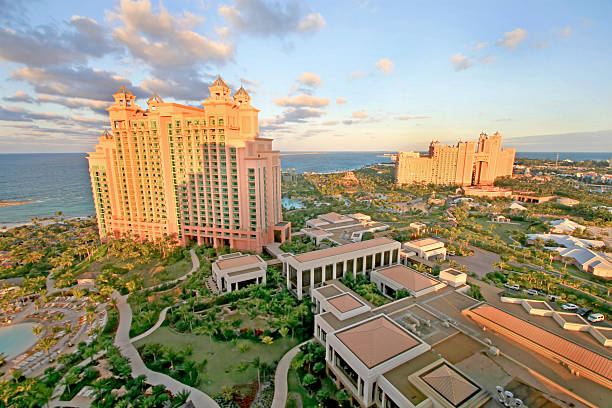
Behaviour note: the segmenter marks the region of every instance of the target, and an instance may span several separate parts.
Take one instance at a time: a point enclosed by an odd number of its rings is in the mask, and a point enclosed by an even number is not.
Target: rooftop
[[[428,277],[403,265],[396,265],[387,268],[375,270],[376,272],[392,280],[402,286],[414,292],[417,292],[435,285],[439,284],[440,282],[434,279]]]
[[[432,238],[425,238],[405,243],[415,247],[423,247],[436,244],[443,243],[440,241],[436,240]]]
[[[450,274],[454,276],[459,276],[465,273],[462,272],[452,268],[449,268],[442,271],[443,272]]]
[[[265,273],[265,269],[261,267],[252,267],[254,268],[243,269],[231,272],[228,273],[227,276],[232,277],[250,273],[255,272],[260,272]]]
[[[344,294],[327,299],[329,303],[339,311],[343,313],[359,308],[365,305],[357,299],[348,293],[344,293]]]
[[[326,299],[340,294],[344,293],[334,285],[327,285],[314,289],[318,292]]]
[[[307,262],[347,253],[371,248],[382,245],[395,243],[393,242],[397,242],[391,239],[382,237],[365,241],[329,248],[319,250],[297,255],[294,258],[299,262]]]
[[[498,325],[514,333],[571,361],[577,365],[585,368],[606,378],[612,378],[612,360],[609,358],[594,352],[521,319],[492,306],[484,304],[468,311]]]
[[[394,357],[411,349],[420,344],[420,342],[396,324],[384,316],[381,316],[362,323],[338,333],[336,335],[368,368],[372,368]]]
[[[443,364],[421,376],[424,381],[441,395],[445,399],[454,406],[457,407],[475,394],[479,392],[480,388],[473,383],[447,364]]]
[[[257,264],[263,261],[258,256],[254,255],[245,255],[236,257],[229,259],[221,260],[216,262],[218,268],[222,270],[226,269],[230,269],[244,266]]]

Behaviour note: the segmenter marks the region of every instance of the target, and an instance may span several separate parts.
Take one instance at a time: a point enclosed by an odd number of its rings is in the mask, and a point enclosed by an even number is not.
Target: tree
[[[256,357],[251,363],[252,366],[257,369],[258,387],[261,387],[261,384],[260,371],[262,367],[262,362],[260,358],[258,357]]]
[[[54,339],[50,337],[47,337],[40,340],[37,345],[36,348],[43,350],[47,356],[49,355],[49,351],[51,347],[56,344],[58,340]]]
[[[42,325],[38,325],[31,328],[32,332],[36,337],[39,337],[42,333],[44,331],[44,327]]]
[[[302,379],[302,384],[305,388],[309,390],[309,394],[312,395],[312,387],[316,384],[318,380],[316,378],[313,374],[308,373],[307,372]]]

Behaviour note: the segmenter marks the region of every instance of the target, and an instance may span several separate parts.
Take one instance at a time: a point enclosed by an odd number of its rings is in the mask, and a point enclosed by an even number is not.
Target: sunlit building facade
[[[266,243],[275,241],[282,242],[290,237],[290,224],[282,221],[281,204],[281,172],[279,152],[272,149],[272,140],[259,137],[258,110],[251,105],[250,97],[242,87],[233,95],[226,84],[219,78],[209,87],[210,95],[200,108],[165,102],[155,94],[147,101],[148,109],[144,110],[135,104],[135,96],[123,86],[114,96],[115,102],[108,108],[111,128],[100,136],[99,143],[88,157],[100,237],[129,235],[135,238],[157,241],[173,235],[183,244],[191,241],[216,247],[227,246],[235,249],[259,252]]]
[[[431,142],[429,149],[429,154],[423,157],[417,152],[398,152],[396,160],[396,184],[422,183],[427,184],[459,185],[463,186],[476,185],[492,185],[496,178],[512,175],[515,156],[515,148],[501,148],[502,137],[499,133],[489,136],[483,133],[479,137],[478,142],[461,142],[454,146],[444,146],[437,142]]]

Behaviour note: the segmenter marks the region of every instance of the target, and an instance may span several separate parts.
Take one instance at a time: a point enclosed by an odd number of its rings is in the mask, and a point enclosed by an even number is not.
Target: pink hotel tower
[[[115,102],[108,108],[111,128],[100,136],[99,143],[88,157],[95,206],[100,237],[129,235],[135,238],[157,241],[166,236],[175,236],[183,244],[195,242],[216,247],[225,246],[240,250],[260,252],[265,244],[271,242],[283,242],[290,238],[290,224],[282,220],[281,197],[281,172],[279,152],[272,149],[272,139],[259,137],[258,110],[251,105],[250,97],[242,87],[232,96],[229,87],[219,78],[209,87],[210,95],[200,108],[165,102],[155,94],[147,101],[148,109],[144,110],[135,104],[135,96],[123,86],[114,96]]]

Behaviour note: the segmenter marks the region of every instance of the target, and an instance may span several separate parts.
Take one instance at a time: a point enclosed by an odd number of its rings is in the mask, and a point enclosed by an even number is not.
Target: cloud
[[[284,97],[272,99],[274,103],[279,106],[306,107],[321,107],[329,105],[329,98],[324,98],[316,97],[309,95],[305,94],[301,94],[293,97]]]
[[[24,81],[31,85],[37,93],[98,100],[112,100],[111,95],[124,84],[137,96],[142,95],[143,91],[126,78],[117,75],[113,72],[89,68],[89,67],[78,66],[76,67],[61,67],[35,68],[25,67],[12,72],[11,78]]]
[[[451,65],[452,63],[454,71],[459,71],[464,70],[470,68],[473,64],[473,63],[469,58],[465,56],[460,53],[453,55],[450,59]]]
[[[342,123],[343,124],[348,126],[353,124],[354,123],[356,122],[352,120],[343,120]]]
[[[239,79],[242,84],[250,85],[252,86],[256,86],[260,84],[260,81],[256,81],[247,79],[243,77],[242,77]]]
[[[362,77],[364,74],[364,72],[360,70],[359,70],[352,72],[350,75],[350,79],[356,79]]]
[[[483,48],[485,48],[488,44],[488,42],[479,42],[473,49],[473,51],[478,51]]]
[[[504,33],[504,38],[497,41],[496,44],[498,46],[503,46],[508,49],[513,50],[517,48],[520,44],[528,38],[528,34],[526,30],[519,28],[512,31]]]
[[[64,119],[65,117],[61,115],[49,113],[39,113],[17,107],[4,107],[0,106],[0,121],[31,122],[37,120],[49,120]]]
[[[154,13],[150,0],[133,1],[129,0],[121,0],[119,5],[114,12],[109,12],[109,18],[111,22],[119,21],[120,25],[113,30],[112,37],[116,42],[126,47],[132,56],[146,63],[153,68],[158,77],[162,77],[167,68],[182,67],[191,67],[198,64],[212,64],[221,65],[233,59],[234,48],[232,44],[226,42],[212,40],[192,30],[197,25],[203,21],[202,17],[187,12],[180,16],[175,16],[169,13],[162,4],[158,13]]]
[[[360,119],[364,119],[368,117],[368,114],[364,112],[366,111],[362,109],[361,111],[357,111],[352,113],[352,117],[355,118]]]
[[[37,101],[29,95],[22,91],[17,91],[13,96],[9,97],[4,97],[3,100],[11,102],[37,103]]]
[[[484,57],[480,59],[480,63],[486,66],[487,66],[495,62],[497,58],[497,56],[490,56],[488,57]]]
[[[32,66],[41,66],[58,65],[68,63],[82,63],[91,57],[99,58],[118,49],[109,39],[104,28],[99,25],[95,20],[79,16],[73,16],[71,20],[58,27],[54,25],[43,25],[35,28],[27,27],[17,30],[6,28],[0,28],[0,59]]]
[[[268,37],[273,36],[282,37],[294,33],[309,33],[320,31],[325,25],[325,20],[320,13],[308,13],[302,7],[300,2],[293,0],[283,5],[278,3],[270,4],[261,0],[234,0],[232,5],[221,5],[218,9],[218,13],[224,20],[228,26],[236,32],[248,34],[255,36]]]
[[[336,120],[328,120],[330,121],[325,121],[320,124],[323,126],[331,126],[338,125],[340,122]]]
[[[572,33],[572,28],[568,26],[563,29],[560,34],[563,37],[569,37]]]
[[[378,60],[375,65],[377,69],[381,72],[385,74],[389,74],[393,71],[394,67],[394,63],[390,60],[386,58],[385,58]]]
[[[415,120],[428,119],[431,117],[429,116],[420,115],[422,116],[415,116],[404,115],[396,117],[397,120],[405,121],[410,120]]]
[[[279,115],[274,118],[266,119],[265,118],[260,121],[260,127],[262,131],[266,131],[285,130],[289,129],[288,123],[302,123],[307,122],[308,119],[321,117],[326,113],[322,110],[308,107],[296,107],[298,108],[291,107]]]
[[[109,114],[106,110],[112,103],[108,100],[98,100],[81,98],[77,98],[54,95],[42,94],[38,94],[37,103],[52,103],[64,106],[73,109],[88,109],[101,115],[107,116]],[[110,95],[114,92],[109,91],[109,99],[111,99]]]
[[[320,87],[322,84],[322,79],[316,74],[308,72],[304,72],[295,80],[298,82],[304,85],[312,87]]]
[[[320,13],[309,13],[305,18],[301,20],[298,26],[298,31],[305,33],[310,32],[316,32],[320,31],[325,27],[326,23],[323,17]]]
[[[347,99],[346,99],[342,97],[337,97],[336,100],[336,104],[346,104],[348,102]]]

